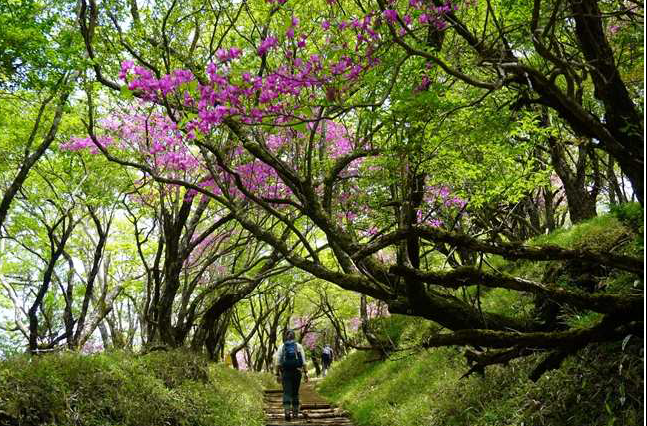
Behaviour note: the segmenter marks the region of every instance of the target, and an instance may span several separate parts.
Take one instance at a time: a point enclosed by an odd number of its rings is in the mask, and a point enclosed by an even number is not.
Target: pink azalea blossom
[[[269,50],[277,45],[278,41],[276,37],[270,36],[269,36],[261,42],[261,44],[258,49],[258,54],[262,56],[266,54]]]
[[[126,79],[126,76],[131,69],[132,69],[134,65],[134,61],[130,60],[125,60],[127,61],[123,61],[121,65],[121,69],[119,75],[118,75],[120,79]]]
[[[384,10],[383,15],[387,21],[393,23],[397,21],[398,15],[397,11],[396,11],[392,9],[386,9],[388,10]]]

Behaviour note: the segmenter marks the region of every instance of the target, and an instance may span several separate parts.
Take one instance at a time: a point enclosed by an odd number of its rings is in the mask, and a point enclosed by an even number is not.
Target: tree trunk
[[[573,224],[578,223],[591,218],[597,216],[596,208],[597,196],[597,185],[593,183],[593,188],[589,191],[586,180],[586,173],[588,158],[593,147],[580,145],[578,148],[578,155],[574,170],[568,163],[566,149],[563,142],[549,136],[548,141],[552,164],[556,172],[562,181],[567,201],[570,219]]]
[[[595,89],[594,94],[604,105],[605,113],[604,122],[617,143],[602,140],[606,147],[607,152],[613,155],[620,165],[624,173],[629,177],[634,191],[639,201],[643,206],[644,174],[644,149],[643,136],[644,132],[642,118],[636,108],[616,66],[614,55],[603,30],[602,13],[596,0],[571,0],[570,4],[575,24],[575,32],[584,56],[592,70],[590,74]]]

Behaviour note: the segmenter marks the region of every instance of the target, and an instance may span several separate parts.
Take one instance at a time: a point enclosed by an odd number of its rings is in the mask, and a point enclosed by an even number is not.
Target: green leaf
[[[120,97],[125,100],[132,100],[134,97],[133,92],[129,90],[127,86],[122,86],[120,90]]]

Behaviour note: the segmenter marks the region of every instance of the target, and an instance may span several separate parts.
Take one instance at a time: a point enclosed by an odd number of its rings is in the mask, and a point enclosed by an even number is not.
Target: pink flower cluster
[[[348,321],[347,326],[348,330],[353,333],[357,332],[359,329],[361,325],[361,319],[358,317],[353,317]]]
[[[142,161],[158,173],[166,173],[176,177],[178,173],[194,173],[203,169],[201,163],[185,143],[184,136],[175,123],[164,114],[153,114],[135,113],[129,114],[122,113],[113,115],[99,123],[107,134],[97,135],[97,141],[99,145],[105,148],[113,147],[118,150],[130,152],[140,156]],[[90,137],[83,138],[73,137],[66,143],[60,144],[60,149],[68,151],[78,151],[87,149],[91,153],[95,154],[99,151]]]
[[[83,346],[81,349],[81,352],[86,355],[91,354],[102,352],[104,348],[102,343],[94,339],[89,339]]]
[[[320,338],[320,333],[319,333],[315,331],[310,331],[303,336],[302,342],[304,346],[311,350],[311,351],[315,349],[318,342]]]
[[[216,57],[222,62],[227,62],[236,59],[241,56],[242,50],[235,47],[231,47],[233,48],[227,49],[222,48],[216,51]]]
[[[445,15],[451,12],[458,10],[458,6],[449,2],[439,5],[423,0],[410,0],[407,14],[400,15],[396,10],[390,9],[385,10],[383,14],[386,20],[392,24],[396,23],[398,16],[402,16],[402,20],[407,27],[411,26],[413,19],[411,15],[417,16],[418,23],[421,25],[430,25],[434,27],[438,30],[443,30],[447,27],[447,23],[445,19]],[[403,27],[400,35],[407,34]],[[471,4],[465,4],[467,8]]]
[[[455,195],[452,195],[449,187],[444,186],[426,186],[423,199],[424,203],[423,207],[417,211],[417,222],[434,227],[441,227],[444,221],[439,217],[453,209],[461,210],[466,206],[467,201]]]
[[[185,260],[184,267],[187,268],[201,267],[201,261],[212,252],[220,247],[222,243],[229,241],[234,234],[230,229],[225,229],[216,234],[211,234],[198,243],[194,249],[190,253],[189,257]],[[219,263],[216,263],[210,267],[208,273],[203,273],[199,280],[199,285],[207,285],[213,277],[215,275],[223,275],[227,273],[227,266]],[[217,216],[210,219],[216,221],[221,218]],[[193,243],[198,235],[194,235]],[[203,197],[200,201],[204,201]]]
[[[248,362],[246,355],[244,351],[238,351],[236,354],[236,359],[238,363],[239,368],[242,370],[247,370],[248,368]]]
[[[354,31],[356,38],[355,53],[349,51],[345,54],[312,55],[303,51],[308,36],[304,33],[297,35],[300,22],[297,16],[292,17],[283,42],[273,35],[266,36],[255,51],[244,51],[237,47],[219,49],[216,53],[218,62],[207,65],[206,73],[209,77],[210,85],[200,85],[189,70],[175,70],[171,74],[156,78],[150,70],[135,65],[133,61],[124,61],[119,76],[128,81],[128,89],[140,91],[139,96],[150,101],[157,101],[175,91],[181,90],[185,105],[198,107],[198,118],[187,124],[187,128],[194,137],[196,131],[207,133],[227,118],[233,118],[249,124],[259,123],[266,119],[274,120],[278,117],[294,118],[299,106],[318,98],[329,97],[330,88],[338,83],[334,98],[350,88],[348,84],[379,63],[373,55],[381,36],[372,28],[374,13],[361,18],[354,18],[351,23],[341,22],[339,26],[340,30]],[[231,64],[246,55],[264,57],[275,51],[282,52],[287,60],[279,60],[283,64],[261,77],[254,77],[252,72],[233,73]],[[347,37],[340,33],[329,35],[327,42],[333,46],[338,35],[340,48],[345,48]],[[330,28],[330,23],[324,21],[321,26],[326,30]],[[194,82],[196,88],[191,90],[185,83]],[[292,43],[294,39],[298,39],[296,53]],[[261,105],[256,104],[257,98]]]
[[[395,23],[397,20],[398,16],[398,12],[392,9],[388,9],[384,10],[383,14],[386,20],[392,23]]]
[[[87,149],[92,153],[96,154],[100,151],[90,137],[83,138],[77,137],[72,137],[68,142],[60,144],[60,149],[66,151],[81,151]],[[101,147],[106,148],[114,143],[114,139],[110,136],[102,135],[97,138],[97,142]]]
[[[102,124],[107,133],[99,139],[102,144],[133,152],[158,173],[187,177],[217,195],[244,197],[244,192],[236,188],[233,175],[220,168],[215,168],[216,176],[205,177],[207,169],[193,144],[194,139],[211,133],[226,120],[247,124],[281,125],[263,134],[267,148],[295,170],[300,170],[304,143],[310,136],[290,128],[290,123],[311,122],[316,115],[317,102],[339,101],[361,75],[373,69],[379,62],[376,54],[382,37],[378,32],[379,12],[371,12],[362,17],[351,17],[338,22],[320,21],[326,36],[326,50],[315,54],[304,48],[309,30],[303,29],[298,17],[292,15],[285,34],[267,35],[256,47],[244,48],[235,47],[221,48],[215,54],[216,60],[206,66],[207,81],[202,83],[188,70],[175,70],[168,75],[158,76],[131,61],[123,61],[119,77],[128,82],[128,88],[149,103],[160,103],[166,96],[175,95],[192,113],[184,115],[180,108],[174,111],[179,118],[177,125],[159,110],[151,115],[136,111],[130,114],[118,114]],[[246,189],[257,196],[274,199],[289,199],[294,195],[273,168],[249,155],[238,146],[226,160]],[[359,200],[360,188],[350,178],[359,176],[364,159],[360,158],[349,164],[341,174],[345,181],[334,188],[342,194],[335,198],[335,209],[341,221],[352,222],[370,217],[370,208]],[[362,147],[342,124],[325,119],[317,127],[318,137],[323,138],[329,159],[336,159]],[[400,19],[407,27],[415,24],[412,15],[427,24],[456,8],[448,4],[436,7],[427,1],[411,0],[407,13],[400,13],[392,6],[382,13],[384,19],[397,26]],[[464,201],[456,197],[449,197],[449,189],[436,188],[437,194],[426,200],[429,205],[451,208],[464,206]],[[70,150],[78,150],[89,147],[96,152],[93,143],[86,138],[74,138],[61,147]],[[260,77],[243,65],[263,60],[267,65],[266,73]],[[421,219],[439,227],[443,222],[427,210],[420,212]],[[283,0],[266,0],[270,3],[285,4]],[[378,232],[376,228],[367,227],[370,235]],[[186,196],[194,196],[196,191],[188,191]],[[354,49],[349,45],[351,38],[355,43]]]
[[[262,56],[266,54],[270,49],[274,47],[278,44],[278,39],[273,36],[269,36],[263,40],[262,41],[258,49],[258,54]]]
[[[128,89],[132,91],[139,91],[143,92],[143,96],[151,101],[157,99],[156,95],[158,91],[164,96],[174,91],[183,84],[191,82],[195,79],[191,71],[182,69],[174,70],[171,74],[162,76],[160,79],[156,78],[150,70],[140,66],[135,66],[133,61],[124,61],[121,66],[121,70],[119,74],[120,78],[125,79],[132,72],[136,77],[129,82]]]
[[[390,313],[386,304],[378,301],[379,302],[369,302],[366,307],[367,311],[368,320],[381,317],[389,317]],[[349,331],[354,333],[359,331],[362,322],[360,317],[358,316],[350,319],[347,323],[347,327]]]
[[[279,178],[276,172],[273,168],[259,160],[254,160],[250,162],[244,163],[236,167],[236,171],[242,178],[245,188],[256,195],[262,197],[277,199],[291,198],[292,192],[288,186]],[[230,192],[240,197],[244,197],[237,189],[232,188]]]
[[[335,159],[350,153],[353,149],[353,145],[351,140],[351,136],[344,125],[330,120],[326,120],[320,124],[318,129],[321,134],[325,134],[325,139],[327,150],[330,156],[330,158]]]

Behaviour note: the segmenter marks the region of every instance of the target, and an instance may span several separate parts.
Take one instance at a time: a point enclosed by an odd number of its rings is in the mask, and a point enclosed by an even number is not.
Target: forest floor
[[[298,418],[290,421],[285,421],[282,403],[282,389],[278,388],[274,389],[266,389],[264,395],[264,408],[267,421],[266,426],[281,426],[285,425],[296,426],[353,426],[346,412],[333,406],[320,395],[315,389],[315,379],[301,385],[299,394],[301,405],[301,410]]]

